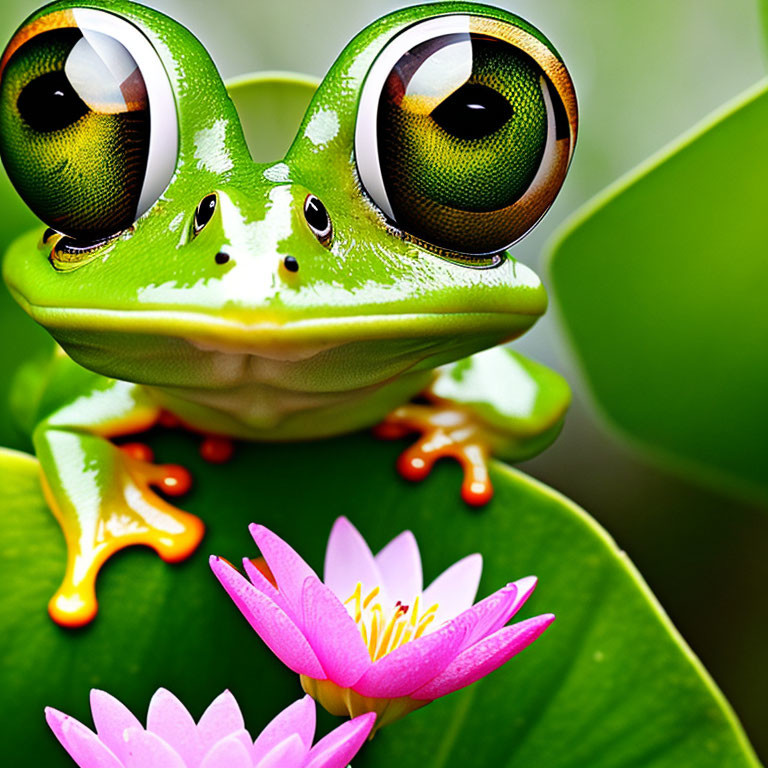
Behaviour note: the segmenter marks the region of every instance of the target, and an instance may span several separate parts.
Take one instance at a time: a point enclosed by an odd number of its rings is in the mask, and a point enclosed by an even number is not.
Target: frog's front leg
[[[397,467],[403,476],[414,481],[422,480],[429,474],[435,462],[442,457],[452,457],[461,463],[464,473],[462,496],[467,503],[474,506],[484,505],[491,499],[493,492],[487,469],[488,458],[495,456],[511,461],[519,461],[532,457],[548,446],[560,431],[570,400],[570,388],[559,374],[507,348],[497,347],[437,369],[435,378],[418,402],[406,404],[393,411],[375,431],[382,438],[398,438],[413,432],[421,433],[420,439],[400,456]]]
[[[110,442],[108,438],[142,431],[152,426],[159,417],[159,409],[139,386],[103,378],[85,394],[49,415],[34,429],[33,440],[42,471],[42,485],[48,502],[64,533],[67,549],[66,571],[61,585],[49,604],[49,613],[57,623],[67,626],[80,626],[92,620],[97,610],[95,583],[100,568],[113,553],[127,546],[138,544],[150,546],[166,561],[181,561],[193,552],[203,536],[204,527],[198,518],[175,508],[155,493],[153,487],[173,496],[183,492],[190,486],[187,471],[174,465],[154,465],[147,449],[137,444],[121,448]]]

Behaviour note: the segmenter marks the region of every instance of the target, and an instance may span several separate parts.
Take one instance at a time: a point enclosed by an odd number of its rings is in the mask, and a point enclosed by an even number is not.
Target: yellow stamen
[[[425,611],[421,612],[421,595],[416,595],[411,606],[398,601],[391,613],[387,617],[380,602],[375,602],[381,593],[381,588],[377,586],[364,596],[362,590],[362,584],[358,583],[345,604],[351,608],[350,612],[359,627],[363,641],[372,660],[376,661],[410,641],[421,637],[436,618],[438,605],[434,604]]]
[[[379,614],[374,614],[372,622],[371,638],[370,643],[368,646],[369,654],[373,660],[375,656],[375,652],[378,642],[379,618]]]
[[[401,638],[403,634],[404,627],[403,623],[399,623],[396,629],[392,642],[393,647],[399,647]]]
[[[367,609],[371,601],[379,594],[380,588],[376,586],[369,594],[365,599],[363,603],[363,608]],[[361,587],[361,583],[359,586]]]
[[[345,601],[345,605],[353,601],[355,606],[355,622],[358,623],[361,621],[361,601],[362,585],[359,581],[352,595]]]

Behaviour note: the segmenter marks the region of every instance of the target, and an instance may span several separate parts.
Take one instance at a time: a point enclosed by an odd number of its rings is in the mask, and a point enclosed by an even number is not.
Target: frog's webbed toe
[[[424,403],[410,403],[396,409],[375,430],[379,437],[393,439],[417,432],[422,437],[399,457],[398,466],[400,473],[409,480],[418,481],[427,477],[438,458],[451,457],[461,464],[464,474],[461,493],[464,500],[472,506],[482,506],[490,501],[493,491],[488,471],[488,461],[492,455],[515,462],[532,457],[548,446],[560,431],[570,399],[569,386],[557,373],[506,348],[495,348],[438,369],[435,380],[423,394]]]
[[[374,432],[383,439],[399,438],[410,433],[421,433],[420,439],[401,454],[398,460],[397,467],[401,475],[410,481],[420,481],[427,477],[438,459],[450,456],[461,464],[464,475],[461,492],[464,501],[473,506],[482,506],[490,501],[493,491],[486,465],[491,454],[490,442],[481,425],[471,412],[447,402],[426,405],[418,404],[408,404],[394,410]]]
[[[66,571],[61,585],[49,603],[49,614],[60,625],[73,627],[86,624],[94,618],[98,609],[95,589],[98,573],[105,562],[117,551],[132,545],[150,546],[166,562],[182,561],[193,553],[204,535],[204,525],[197,517],[176,508],[156,493],[154,489],[161,489],[168,495],[180,495],[188,490],[191,483],[189,473],[179,465],[154,465],[148,447],[137,443],[117,447],[100,437],[53,430],[45,437],[58,456],[68,450],[73,457],[82,456],[88,465],[84,479],[78,486],[68,482],[68,467],[60,463],[44,471],[43,486],[49,503],[63,530],[67,545]]]

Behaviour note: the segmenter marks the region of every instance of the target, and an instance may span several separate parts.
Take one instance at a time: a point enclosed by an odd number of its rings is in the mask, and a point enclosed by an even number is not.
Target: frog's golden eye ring
[[[159,199],[171,180],[178,158],[178,126],[176,108],[170,80],[156,50],[139,28],[114,13],[86,8],[74,8],[45,14],[24,25],[11,40],[0,61],[0,156],[16,189],[32,210],[50,227],[81,242],[95,242],[128,228]]]
[[[362,185],[385,216],[410,237],[448,251],[473,257],[500,253],[527,234],[548,210],[562,186],[573,152],[577,128],[576,96],[569,74],[557,54],[533,28],[485,16],[450,14],[415,23],[391,39],[379,54],[367,74],[359,102],[355,138],[355,157]]]

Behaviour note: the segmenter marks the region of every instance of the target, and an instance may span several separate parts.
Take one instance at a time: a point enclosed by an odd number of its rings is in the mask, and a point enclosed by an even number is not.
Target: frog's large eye
[[[568,72],[556,53],[533,28],[482,16],[451,14],[416,23],[393,38],[379,54],[365,79],[358,110],[355,141],[356,162],[363,186],[383,213],[408,235],[444,249],[470,255],[499,253],[529,232],[554,201],[566,174],[576,137],[577,113],[575,93]]]
[[[17,31],[0,61],[0,155],[14,186],[31,209],[50,227],[79,240],[91,241],[112,235],[128,227],[160,197],[171,179],[177,161],[178,131],[175,103],[168,76],[154,47],[137,27],[112,13],[92,9],[77,8],[58,11],[34,19]]]

